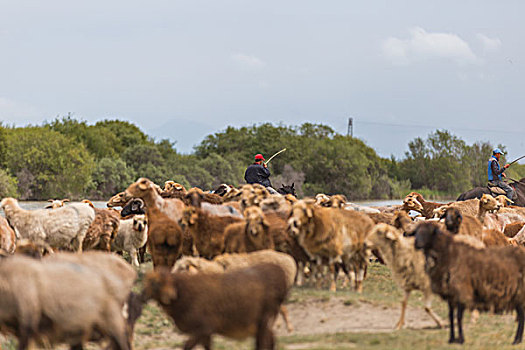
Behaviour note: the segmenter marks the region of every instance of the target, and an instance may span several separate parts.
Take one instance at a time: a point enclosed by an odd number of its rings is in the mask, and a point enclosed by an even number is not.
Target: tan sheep
[[[431,310],[431,304],[432,292],[429,278],[425,271],[425,259],[424,254],[420,251],[416,251],[414,244],[414,238],[408,237],[404,237],[401,231],[387,224],[381,223],[375,226],[367,238],[367,247],[378,249],[383,259],[392,272],[392,276],[394,280],[404,291],[404,297],[401,304],[401,315],[395,327],[397,329],[401,329],[405,322],[405,313],[410,293],[414,290],[419,290],[423,292],[424,298],[424,306],[425,310],[432,318],[436,323],[439,328],[443,328],[443,321]]]
[[[118,252],[126,251],[129,255],[133,266],[139,266],[137,251],[146,244],[148,237],[148,227],[145,215],[136,215],[131,219],[121,220],[117,236],[113,241],[111,245],[111,250]]]

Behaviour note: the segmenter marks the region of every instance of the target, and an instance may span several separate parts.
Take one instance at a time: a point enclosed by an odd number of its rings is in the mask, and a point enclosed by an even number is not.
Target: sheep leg
[[[405,322],[405,314],[409,296],[410,295],[410,291],[405,291],[404,297],[401,304],[401,314],[399,319],[395,327],[395,330],[398,330],[402,328]]]
[[[476,324],[479,317],[479,310],[475,309],[474,309],[471,314],[471,321],[470,319],[471,324]]]
[[[355,286],[356,290],[358,293],[362,293],[363,285],[363,281],[366,274],[366,264],[364,268],[360,266],[358,267],[356,275],[356,279]]]
[[[139,262],[137,254],[137,250],[133,248],[129,252],[131,261],[133,266],[137,267],[139,266]]]
[[[283,318],[287,328],[287,330],[289,333],[293,332],[294,329],[289,320],[287,308],[283,305],[281,305],[280,308],[280,314],[282,315],[282,319]]]
[[[83,345],[81,344],[75,344],[77,345],[72,345],[70,348],[70,350],[83,350]]]
[[[256,336],[256,350],[269,349],[274,350],[275,346],[273,333],[269,326],[269,321],[273,318],[269,315],[264,315],[259,323]]]
[[[455,343],[454,323],[454,304],[450,301],[448,301],[449,313],[450,330],[449,343]]]
[[[462,304],[458,303],[457,308],[457,321],[458,333],[458,337],[456,340],[457,343],[463,344],[464,342],[463,327],[462,323],[463,321],[463,317],[465,306]]]
[[[515,338],[513,342],[513,344],[518,344],[522,342],[523,333],[524,327],[524,314],[523,307],[519,304],[516,308],[518,324],[518,326]]]
[[[331,279],[330,290],[331,292],[335,292],[336,290],[336,282],[337,278],[335,264],[336,263],[330,263],[329,267]]]
[[[203,345],[204,349],[206,350],[210,350],[211,348],[211,337],[209,336],[193,336],[188,339],[184,345],[184,350],[190,350],[192,349],[199,344]]]
[[[424,308],[425,310],[436,323],[438,327],[439,328],[443,328],[444,326],[443,322],[439,316],[432,311],[431,304],[432,297],[430,293],[431,292],[427,292],[429,293],[424,295],[424,303],[425,307]]]
[[[297,271],[295,284],[298,286],[302,286],[304,283],[304,267],[305,267],[303,262],[297,262]]]

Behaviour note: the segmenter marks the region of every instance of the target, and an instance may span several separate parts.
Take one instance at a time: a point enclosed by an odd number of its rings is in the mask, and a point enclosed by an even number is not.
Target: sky
[[[327,124],[343,135],[347,133],[348,118],[354,118],[353,135],[363,140],[382,156],[403,157],[409,141],[419,136],[425,138],[433,129],[446,129],[468,142],[484,141],[507,146],[509,159],[525,155],[524,133],[525,35],[525,1],[402,1],[382,0],[360,1],[340,0],[328,1],[154,0],[150,1],[118,0],[107,1],[0,0],[0,119],[4,124],[20,126],[42,123],[70,113],[76,118],[91,123],[106,119],[128,120],[158,140],[168,138],[176,143],[176,149],[186,154],[208,134],[223,130],[230,125],[239,127],[267,122],[297,125],[307,122]]]

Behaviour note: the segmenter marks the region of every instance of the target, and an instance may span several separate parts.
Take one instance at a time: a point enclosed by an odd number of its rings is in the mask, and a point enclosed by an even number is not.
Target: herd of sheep
[[[450,342],[464,343],[462,313],[471,309],[474,322],[479,312],[516,312],[518,325],[514,343],[521,343],[524,326],[525,277],[525,208],[507,206],[508,198],[485,195],[481,198],[445,204],[426,201],[419,193],[409,193],[400,206],[371,208],[348,203],[344,195],[321,195],[300,200],[291,194],[271,194],[261,185],[245,185],[238,188],[224,184],[210,192],[195,188],[187,190],[175,181],[167,181],[163,189],[146,178],[141,178],[108,200],[106,209],[96,208],[87,200],[77,204],[53,199],[45,209],[23,210],[15,198],[4,198],[0,204],[6,218],[0,217],[0,332],[17,336],[19,349],[26,349],[32,344],[48,347],[64,342],[72,349],[82,349],[87,342],[102,342],[112,349],[132,349],[135,324],[147,300],[155,300],[181,332],[189,336],[183,348],[191,349],[198,345],[210,350],[212,335],[219,334],[236,340],[254,336],[256,349],[275,349],[273,325],[280,314],[290,333],[294,329],[284,303],[292,286],[307,283],[335,291],[340,276],[359,293],[363,291],[368,264],[373,259],[388,265],[394,280],[404,292],[400,317],[395,328],[403,328],[409,295],[414,289],[423,292],[425,310],[440,328],[446,324],[431,308],[432,294],[440,295],[449,305]],[[136,267],[145,261],[146,251],[151,257],[154,269],[146,273],[137,294],[138,275]],[[129,257],[130,265],[122,256],[124,251]]]

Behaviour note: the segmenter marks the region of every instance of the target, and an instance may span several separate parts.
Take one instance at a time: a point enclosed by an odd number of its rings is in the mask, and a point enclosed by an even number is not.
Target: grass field
[[[513,315],[502,315],[482,314],[477,323],[472,326],[468,312],[465,318],[465,332],[466,342],[463,346],[447,344],[448,329],[437,329],[431,324],[424,328],[416,327],[394,332],[390,329],[396,322],[399,315],[399,303],[402,293],[392,281],[388,268],[378,264],[371,264],[362,295],[345,289],[332,294],[328,291],[309,288],[293,288],[286,304],[291,312],[291,320],[297,330],[289,335],[282,329],[277,331],[278,348],[294,350],[305,349],[431,349],[514,349],[525,348],[525,345],[511,346],[516,326]],[[137,323],[135,335],[135,349],[140,350],[154,350],[180,348],[186,337],[177,332],[171,322],[152,301],[145,308],[143,314]],[[334,325],[342,326],[356,315],[390,325],[378,331],[374,326],[369,329],[348,329],[344,332],[337,332],[335,326],[327,331],[319,331],[319,327],[327,328],[323,322],[330,322]],[[216,336],[214,340],[214,349],[253,349],[253,340],[249,339],[243,342],[232,341]],[[407,318],[411,312],[416,312],[428,321],[428,317],[422,311],[422,297],[420,293],[413,293],[410,298]],[[447,309],[445,303],[436,298],[433,304],[435,311],[446,321]],[[2,343],[2,349],[16,349],[16,341],[8,337]],[[323,309],[323,305],[329,306],[338,312],[320,317],[316,312]],[[307,313],[306,319],[296,319],[292,317],[296,309]],[[357,310],[363,310],[363,306],[371,311],[367,314],[351,314]],[[96,345],[89,345],[89,349],[98,349]],[[339,324],[337,317],[341,317]],[[152,268],[146,265],[145,269]],[[310,307],[312,312],[308,313]]]

